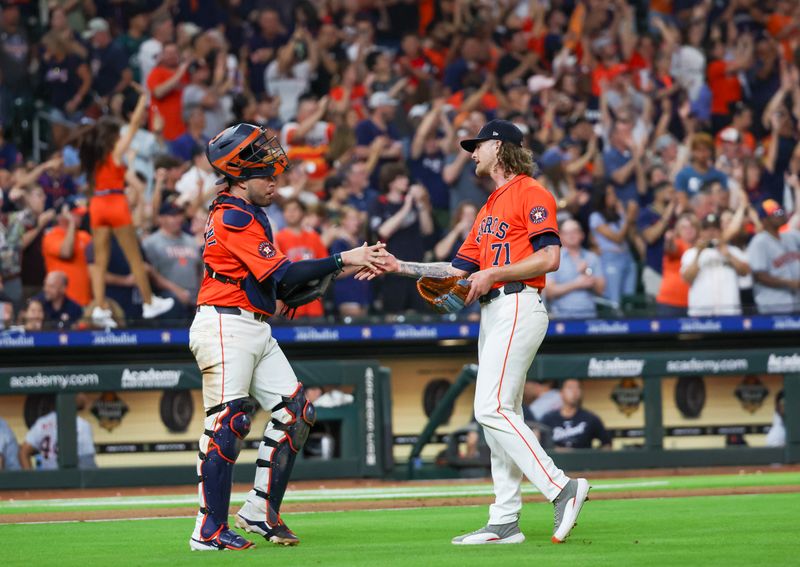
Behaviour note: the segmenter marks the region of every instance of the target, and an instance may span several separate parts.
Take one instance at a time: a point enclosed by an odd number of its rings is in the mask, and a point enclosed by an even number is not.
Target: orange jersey
[[[82,306],[86,306],[92,300],[92,295],[86,253],[86,248],[91,241],[91,236],[88,232],[81,230],[75,230],[73,254],[70,260],[63,260],[60,256],[61,245],[66,237],[67,230],[61,226],[55,226],[46,233],[42,240],[42,254],[47,272],[62,271],[67,275],[67,282],[66,295]]]
[[[313,259],[320,259],[328,256],[328,252],[318,234],[310,230],[304,230],[299,233],[287,228],[278,232],[275,236],[275,243],[280,251],[292,262]],[[295,317],[322,317],[324,313],[321,298],[297,308],[295,312]]]
[[[481,270],[520,262],[534,253],[531,238],[549,232],[558,235],[558,226],[556,218],[557,206],[553,195],[534,179],[526,175],[517,175],[504,185],[496,189],[490,196],[478,214],[470,233],[455,257],[476,266]],[[542,275],[523,281],[526,285],[540,289],[545,287],[546,277]],[[496,282],[492,288],[499,288],[509,282]]]
[[[163,136],[166,141],[173,141],[185,132],[185,124],[182,117],[182,96],[183,88],[189,84],[188,74],[184,73],[178,82],[178,86],[160,98],[153,96],[150,105],[150,125],[152,130],[153,119],[156,111],[160,114],[164,121]],[[151,72],[146,81],[147,88],[152,93],[160,85],[171,79],[178,70],[157,66]]]
[[[262,210],[239,199],[230,197],[230,202],[241,203],[241,208],[227,203],[214,207],[206,226],[203,260],[216,274],[236,280],[244,280],[241,286],[212,279],[206,270],[198,296],[197,304],[240,308],[251,311],[273,315],[275,310],[275,285],[270,286],[269,278],[288,267],[288,260],[273,243],[269,230],[264,228],[267,219]],[[263,217],[260,223],[256,216]]]
[[[740,101],[742,96],[740,83],[737,74],[729,74],[727,70],[727,63],[721,60],[717,60],[710,63],[707,68],[707,82],[712,94],[711,112],[714,114],[725,115],[727,116],[730,112],[729,105],[736,102]]]

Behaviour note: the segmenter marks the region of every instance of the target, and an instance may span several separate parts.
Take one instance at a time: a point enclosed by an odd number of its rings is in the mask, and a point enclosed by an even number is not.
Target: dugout
[[[152,364],[106,364],[52,367],[23,366],[0,369],[0,399],[11,426],[21,430],[20,420],[30,421],[54,408],[57,412],[59,470],[0,471],[0,486],[4,489],[187,484],[196,483],[195,459],[199,434],[203,429],[203,407],[200,395],[201,377],[196,364],[183,362],[157,362]],[[385,477],[392,469],[390,406],[390,372],[375,361],[365,360],[335,361],[297,361],[291,365],[298,377],[314,395],[317,407],[317,421],[306,446],[298,455],[292,480],[328,478]],[[88,404],[82,413],[96,418],[98,427],[94,427],[97,468],[79,469],[75,423],[76,397],[79,393],[87,398]],[[234,481],[252,482],[257,448],[269,414],[259,409],[234,471]]]
[[[560,380],[575,378],[584,381],[613,383],[605,391],[628,418],[642,406],[642,420],[623,432],[627,440],[636,439],[637,443],[615,443],[615,450],[572,449],[567,452],[549,451],[555,462],[565,470],[623,469],[739,465],[763,465],[800,462],[800,356],[797,349],[770,348],[766,349],[704,350],[690,351],[566,354],[544,354],[537,356],[528,374],[528,380]],[[764,405],[768,416],[772,411],[770,403],[764,404],[770,392],[784,391],[786,439],[785,447],[750,446],[744,442],[731,447],[665,445],[666,437],[699,438],[709,435],[742,438],[746,435],[764,436],[764,425],[733,424],[710,425],[701,419],[708,392],[720,392],[715,383],[722,380],[734,385],[733,392],[745,410],[750,409],[752,414]],[[415,441],[408,459],[407,478],[426,476],[421,455],[426,445],[433,440],[447,443],[449,460],[443,463],[451,469],[488,467],[488,462],[467,461],[460,464],[453,448],[457,441],[448,435],[436,437],[436,431],[449,414],[456,400],[472,387],[477,375],[477,365],[469,364],[464,366],[431,413],[429,421]],[[676,427],[667,423],[680,419],[690,424]],[[665,404],[664,397],[674,395],[673,405]],[[665,407],[678,409],[665,417]]]

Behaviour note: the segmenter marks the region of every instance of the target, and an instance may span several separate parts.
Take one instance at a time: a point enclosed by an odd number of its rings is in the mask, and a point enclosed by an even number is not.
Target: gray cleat
[[[583,504],[588,498],[589,489],[591,488],[587,480],[583,478],[569,480],[568,482],[553,502],[554,506],[554,532],[551,541],[554,543],[561,543],[565,540],[576,523]]]
[[[507,544],[523,543],[526,537],[521,532],[517,521],[502,525],[488,525],[470,533],[452,538],[451,543],[455,545]]]

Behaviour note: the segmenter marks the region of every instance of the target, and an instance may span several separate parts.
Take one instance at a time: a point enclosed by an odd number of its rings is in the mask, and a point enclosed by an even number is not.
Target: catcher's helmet
[[[226,129],[209,141],[206,150],[207,158],[214,169],[224,177],[216,183],[220,184],[228,180],[240,181],[260,177],[276,177],[288,168],[288,159],[276,136],[270,136],[266,129],[252,124],[240,123]]]

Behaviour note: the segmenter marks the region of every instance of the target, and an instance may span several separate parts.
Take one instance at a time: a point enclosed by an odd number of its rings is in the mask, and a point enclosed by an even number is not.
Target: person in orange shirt
[[[659,317],[683,317],[687,316],[689,286],[680,274],[681,260],[683,253],[692,247],[697,240],[698,232],[698,221],[694,214],[690,212],[681,214],[676,223],[675,229],[668,231],[665,235],[664,254],[662,268],[662,281],[660,290],[656,298],[656,309]]]
[[[181,136],[185,132],[186,127],[182,117],[182,95],[184,87],[190,82],[187,73],[190,61],[181,61],[179,49],[175,43],[169,43],[164,46],[159,63],[150,73],[146,81],[147,89],[152,95],[150,120],[151,125],[156,112],[160,114],[164,121],[163,136],[166,141],[170,142]]]
[[[490,177],[496,187],[479,212],[468,236],[450,263],[423,263],[400,261],[389,252],[379,269],[361,270],[356,278],[369,279],[386,272],[414,278],[458,276],[469,281],[469,291],[464,304],[478,301],[481,306],[478,365],[474,405],[475,420],[482,425],[491,454],[495,501],[490,508],[487,526],[452,539],[453,545],[520,544],[526,537],[520,530],[519,519],[522,507],[521,484],[524,474],[554,506],[553,543],[562,543],[574,527],[590,488],[587,479],[569,477],[552,461],[522,417],[521,399],[527,374],[548,327],[548,316],[541,295],[546,283],[546,274],[558,270],[561,258],[555,200],[551,193],[530,176],[534,167],[532,152],[522,146],[524,135],[513,123],[503,120],[491,120],[481,129],[476,138],[460,141],[461,147],[472,155],[478,177]]]
[[[87,260],[85,251],[92,238],[89,233],[78,228],[82,218],[87,212],[86,208],[78,206],[76,201],[71,200],[63,206],[56,226],[52,228],[42,237],[42,253],[47,274],[58,271],[65,273],[67,277],[66,295],[82,306],[87,305],[92,299]]]
[[[752,62],[753,47],[752,40],[744,36],[736,46],[735,58],[731,60],[726,60],[726,44],[720,40],[715,41],[712,48],[712,60],[706,69],[708,85],[712,93],[711,114],[712,131],[715,134],[730,124],[731,120],[731,105],[742,100],[742,91],[738,76],[738,73],[747,69],[751,66]]]
[[[775,39],[781,42],[784,58],[788,61],[792,61],[794,56],[792,50],[792,39],[800,37],[800,5],[794,0],[777,0],[774,11],[767,17],[766,24],[767,31]]]
[[[86,172],[92,194],[89,207],[90,223],[94,240],[95,261],[91,276],[93,295],[97,305],[93,310],[92,316],[98,325],[115,326],[111,311],[106,302],[106,288],[105,277],[110,257],[112,232],[121,246],[143,298],[143,317],[147,319],[156,317],[170,310],[175,302],[172,298],[162,298],[153,295],[145,268],[125,192],[126,182],[125,178],[127,169],[122,160],[129,147],[140,123],[147,105],[147,95],[143,91],[131,116],[125,136],[120,136],[120,126],[116,120],[109,118],[102,118],[91,128],[85,132],[79,144],[79,152],[82,168]]]
[[[276,233],[275,242],[278,249],[292,262],[313,259],[320,259],[328,256],[328,252],[319,235],[315,231],[306,229],[303,225],[303,220],[307,210],[304,204],[299,199],[289,199],[284,204],[283,211],[286,227]],[[324,317],[324,311],[321,298],[297,308],[294,314],[295,317]]]

